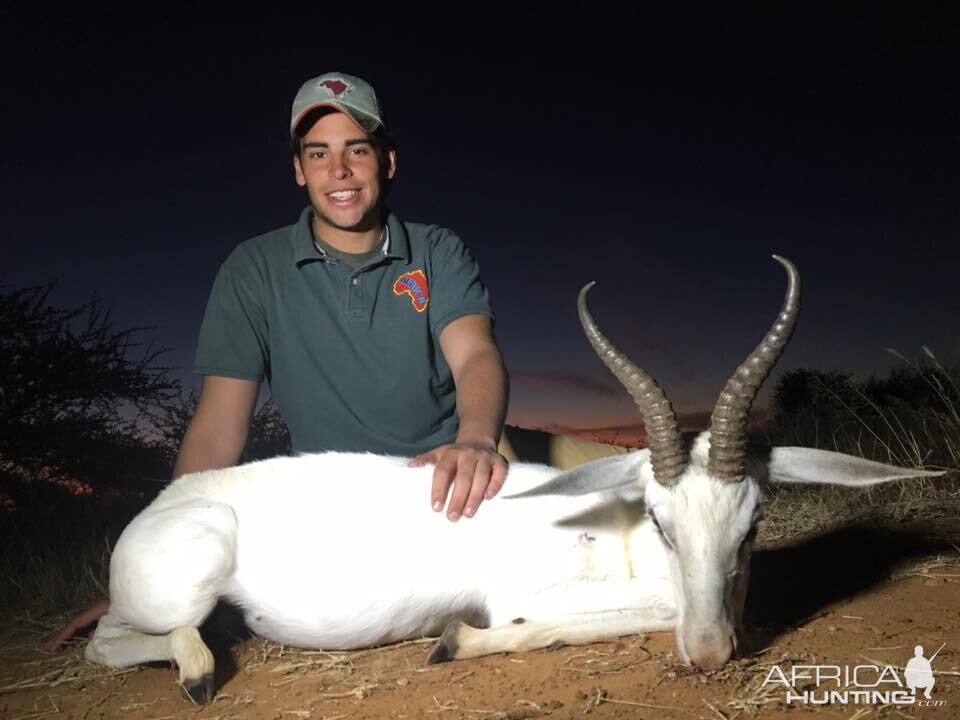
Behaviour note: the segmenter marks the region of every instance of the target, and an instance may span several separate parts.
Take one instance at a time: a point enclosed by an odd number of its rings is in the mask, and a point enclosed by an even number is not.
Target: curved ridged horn
[[[788,284],[783,305],[777,318],[761,342],[731,376],[720,395],[711,415],[708,473],[725,481],[735,482],[744,479],[746,463],[746,426],[748,413],[761,385],[777,361],[790,338],[798,318],[800,288],[798,271],[791,261],[779,256],[771,256],[787,270]]]
[[[637,366],[608,339],[598,328],[586,306],[586,294],[595,283],[591,282],[584,286],[579,293],[577,306],[580,320],[587,338],[598,356],[625,388],[637,404],[645,424],[651,456],[654,478],[662,484],[669,484],[684,471],[686,463],[679,425],[671,404],[657,383],[643,370]]]

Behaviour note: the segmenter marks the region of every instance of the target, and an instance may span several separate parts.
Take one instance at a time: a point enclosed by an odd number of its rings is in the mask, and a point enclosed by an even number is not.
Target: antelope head
[[[681,659],[709,670],[724,664],[736,650],[748,582],[750,557],[768,482],[808,482],[861,486],[900,478],[942,474],[894,467],[832,452],[802,448],[748,448],[746,430],[747,416],[761,385],[781,355],[795,327],[799,309],[799,275],[789,259],[773,256],[787,271],[788,281],[782,310],[761,342],[729,378],[713,409],[709,429],[686,443],[671,404],[656,382],[612,344],[597,327],[586,306],[587,285],[579,293],[578,310],[583,328],[596,353],[636,401],[646,427],[650,450],[593,462],[580,471],[594,490],[641,482],[649,516],[661,539],[670,565],[677,610],[676,638]]]

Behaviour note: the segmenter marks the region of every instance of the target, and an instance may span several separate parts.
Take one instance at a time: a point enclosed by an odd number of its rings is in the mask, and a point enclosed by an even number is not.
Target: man
[[[290,129],[295,182],[306,189],[310,202],[297,223],[240,244],[222,266],[215,280],[201,328],[194,370],[203,376],[199,402],[183,439],[173,476],[237,464],[245,445],[261,382],[265,379],[290,431],[294,451],[355,450],[413,456],[410,465],[435,464],[429,503],[451,521],[473,517],[482,503],[502,489],[508,462],[497,450],[507,404],[507,374],[492,331],[492,312],[475,263],[457,237],[447,229],[402,221],[382,204],[397,170],[397,148],[387,131],[373,87],[361,79],[340,73],[329,73],[305,82],[294,100]],[[107,613],[109,602],[101,601],[78,615],[43,648],[51,650]],[[318,478],[317,482],[350,482],[349,478]]]
[[[200,400],[181,447],[174,475],[236,464],[242,451],[262,379],[267,379],[297,451],[356,450],[416,456],[410,464],[436,463],[430,501],[437,512],[445,508],[450,521],[473,516],[482,502],[500,491],[508,463],[496,450],[506,410],[507,377],[492,331],[492,312],[474,262],[455,235],[442,228],[402,222],[383,205],[384,196],[397,171],[397,154],[372,87],[361,79],[340,73],[329,73],[305,82],[294,100],[290,129],[296,183],[307,190],[310,202],[297,224],[242,243],[226,261],[216,279],[201,330],[195,370],[203,376]]]

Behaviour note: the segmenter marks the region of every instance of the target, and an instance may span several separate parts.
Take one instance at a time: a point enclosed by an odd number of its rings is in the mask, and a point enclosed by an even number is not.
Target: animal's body
[[[587,495],[497,498],[484,504],[481,518],[453,525],[428,505],[432,467],[406,468],[407,459],[364,454],[330,453],[268,460],[236,468],[185,476],[172,483],[122,534],[111,563],[111,617],[147,633],[167,633],[179,626],[197,626],[221,597],[241,607],[251,629],[271,639],[300,647],[339,649],[363,647],[440,633],[449,621],[460,618],[482,627],[507,623],[519,617],[541,618],[601,610],[594,597],[585,606],[578,596],[595,588],[597,581],[615,579],[634,586],[632,609],[648,607],[651,627],[672,627],[674,605],[663,547],[646,518],[641,489]],[[559,471],[545,466],[513,464],[509,476],[511,492],[522,492],[556,476]]]
[[[332,453],[278,459],[185,476],[175,481],[123,531],[111,561],[110,608],[85,651],[89,660],[117,666],[171,658],[179,666],[181,683],[196,701],[211,699],[213,658],[195,630],[221,597],[241,606],[252,630],[289,645],[328,649],[358,648],[443,632],[429,659],[434,662],[564,643],[580,643],[647,630],[675,628],[679,657],[707,669],[724,664],[736,649],[754,536],[768,482],[803,482],[859,486],[936,473],[900,468],[839,454],[803,448],[748,449],[745,429],[747,412],[763,380],[787,342],[798,313],[799,279],[790,261],[778,258],[790,277],[782,311],[766,336],[729,380],[714,409],[709,430],[686,442],[663,390],[598,331],[580,295],[581,321],[594,349],[637,402],[649,435],[649,449],[597,460],[569,471],[519,463],[511,466],[504,496],[485,502],[476,518],[452,525],[428,506],[431,467],[409,468],[404,458]]]

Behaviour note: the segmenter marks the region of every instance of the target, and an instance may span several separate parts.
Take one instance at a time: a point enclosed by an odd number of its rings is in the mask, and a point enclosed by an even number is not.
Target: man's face
[[[344,113],[332,112],[321,116],[302,139],[300,155],[294,159],[297,184],[307,189],[321,236],[324,227],[347,232],[365,232],[380,227],[379,211],[384,179],[393,178],[396,168],[396,154],[392,150],[386,155],[382,164],[370,136],[359,128]]]

